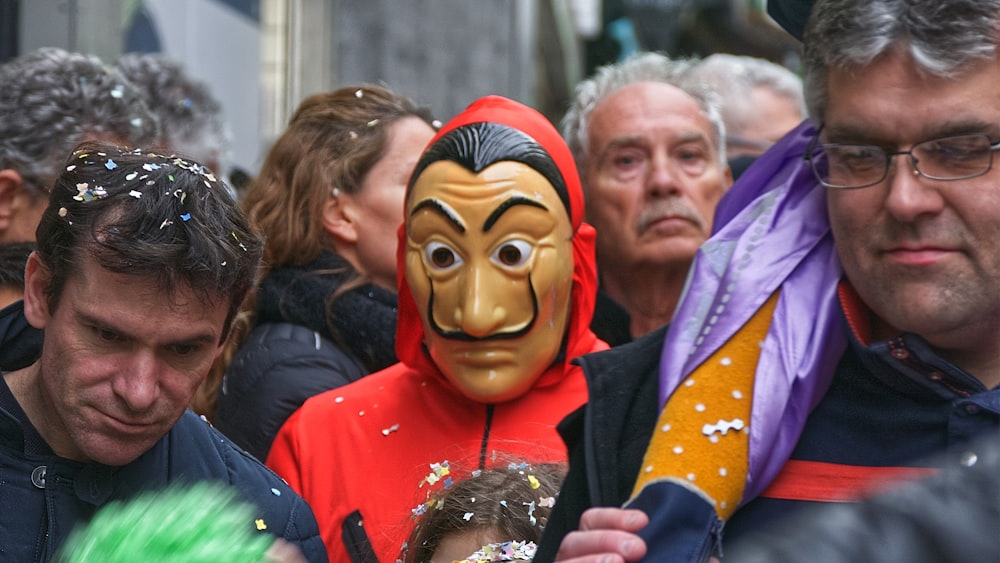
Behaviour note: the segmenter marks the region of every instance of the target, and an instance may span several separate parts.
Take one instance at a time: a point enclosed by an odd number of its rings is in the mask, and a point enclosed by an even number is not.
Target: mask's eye
[[[533,246],[527,242],[522,240],[511,240],[504,243],[494,251],[491,260],[500,265],[507,267],[517,267],[525,264],[531,256]]]
[[[424,252],[425,259],[427,264],[436,271],[443,272],[449,271],[456,268],[462,264],[462,259],[453,249],[446,245],[438,242],[431,242],[425,247]]]

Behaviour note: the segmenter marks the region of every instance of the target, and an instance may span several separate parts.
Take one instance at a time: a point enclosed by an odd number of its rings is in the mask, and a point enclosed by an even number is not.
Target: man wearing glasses
[[[803,507],[847,503],[938,474],[944,465],[979,472],[986,454],[996,448],[1000,394],[1000,172],[994,164],[1000,143],[1000,0],[815,0],[805,31],[805,89],[813,124],[804,124],[780,141],[732,187],[717,209],[714,233],[696,257],[688,287],[669,328],[621,348],[581,358],[591,389],[589,405],[562,424],[571,447],[571,469],[534,561],[702,561],[722,555],[723,532],[727,545],[779,528],[788,533]],[[920,512],[939,516],[938,526],[912,536],[910,542],[932,542],[933,534],[956,527],[946,514],[961,513],[964,505],[921,504]],[[802,0],[771,0],[772,12],[804,5]],[[995,540],[976,560],[995,560],[1000,546]],[[953,561],[948,554],[928,550],[926,557]],[[996,522],[982,524],[995,536]]]

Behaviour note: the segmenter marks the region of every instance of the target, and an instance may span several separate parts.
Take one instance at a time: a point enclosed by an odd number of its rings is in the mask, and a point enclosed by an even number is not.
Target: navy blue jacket
[[[280,537],[298,546],[309,561],[327,562],[326,551],[319,536],[317,524],[309,506],[276,475],[190,411],[186,412],[170,431],[147,452],[126,466],[113,467],[95,463],[82,463],[61,458],[53,454],[29,454],[25,451],[45,451],[47,447],[38,448],[39,436],[0,377],[0,470],[0,561],[41,562],[49,560],[76,525],[86,522],[101,507],[111,501],[127,499],[144,490],[157,490],[177,482],[216,481],[228,484],[237,490],[242,499],[258,508],[254,520],[261,518],[267,528],[261,532]],[[0,312],[0,370],[7,371],[29,364],[39,353],[40,333],[24,323],[23,308],[18,303]],[[34,441],[35,447],[25,448],[28,441]]]

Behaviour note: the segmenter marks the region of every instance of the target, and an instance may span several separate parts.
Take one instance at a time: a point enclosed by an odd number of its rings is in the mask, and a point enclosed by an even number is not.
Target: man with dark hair
[[[278,478],[185,408],[223,344],[236,312],[256,281],[263,245],[214,174],[196,162],[86,141],[66,160],[37,229],[37,249],[27,260],[24,303],[6,308],[0,322],[0,370],[0,462],[5,466],[4,509],[0,514],[5,556],[15,561],[44,561],[52,556],[76,524],[84,522],[102,505],[180,481],[220,481],[233,487],[260,511],[248,525],[298,545],[310,560],[324,561],[325,553],[310,508]],[[27,337],[31,330],[7,330],[25,321],[42,333],[40,347]]]
[[[0,242],[32,241],[39,218],[46,204],[48,190],[59,173],[59,167],[74,146],[85,140],[98,139],[132,147],[150,147],[158,137],[159,123],[143,102],[141,93],[117,71],[94,56],[71,52],[47,46],[0,65],[0,202]]]
[[[341,388],[311,398],[282,426],[269,454],[268,463],[314,506],[332,561],[395,561],[413,525],[409,518],[426,510],[430,494],[471,473],[516,460],[563,462],[566,454],[555,428],[557,421],[586,400],[587,391],[580,370],[570,362],[582,354],[607,348],[589,329],[596,288],[592,228],[583,221],[583,196],[570,152],[554,127],[538,112],[506,98],[491,96],[478,100],[441,129],[419,161],[407,188],[404,224],[399,233],[399,309],[396,348],[400,363]]]
[[[765,153],[718,206],[717,231],[698,252],[687,292],[669,329],[621,350],[580,359],[591,380],[591,405],[566,430],[577,436],[569,474],[536,560],[549,561],[557,555],[565,561],[596,561],[602,551],[618,560],[703,561],[727,544],[777,525],[789,530],[788,517],[815,503],[848,503],[901,483],[939,473],[941,458],[976,463],[985,444],[996,444],[1000,406],[1000,168],[994,164],[1000,145],[1000,0],[817,0],[805,30],[805,92],[813,124],[805,123]],[[995,560],[999,550],[986,550],[979,559]],[[995,538],[996,526],[987,520],[983,528]]]

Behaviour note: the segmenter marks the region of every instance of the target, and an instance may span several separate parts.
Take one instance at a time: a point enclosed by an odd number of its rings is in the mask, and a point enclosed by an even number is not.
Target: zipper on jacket
[[[489,441],[494,410],[494,404],[486,404],[486,414],[483,433],[481,444],[479,460],[479,470],[486,470],[486,461]]]

